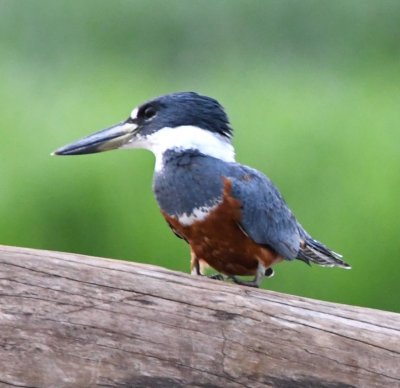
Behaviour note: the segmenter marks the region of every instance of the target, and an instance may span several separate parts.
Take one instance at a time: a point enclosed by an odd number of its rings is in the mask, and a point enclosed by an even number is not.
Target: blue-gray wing
[[[241,226],[247,235],[257,243],[267,245],[273,249],[280,255],[288,259],[294,259],[297,255],[300,245],[300,237],[298,223],[279,192],[270,180],[263,174],[249,167],[236,164],[232,166],[233,168],[229,177],[232,182],[232,195],[240,201],[242,205],[241,219]]]

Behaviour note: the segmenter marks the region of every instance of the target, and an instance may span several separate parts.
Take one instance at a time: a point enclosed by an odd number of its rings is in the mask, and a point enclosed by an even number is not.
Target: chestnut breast
[[[187,241],[190,245],[197,258],[203,260],[216,270],[227,275],[255,275],[259,260],[266,267],[271,266],[274,262],[278,260],[278,255],[270,249],[254,242],[243,230],[240,226],[241,212],[241,202],[232,196],[232,182],[227,178],[223,178],[223,188],[222,201],[218,204],[210,209],[206,216],[187,225],[181,222],[178,217],[170,216],[163,211],[163,214],[167,221],[176,233]]]

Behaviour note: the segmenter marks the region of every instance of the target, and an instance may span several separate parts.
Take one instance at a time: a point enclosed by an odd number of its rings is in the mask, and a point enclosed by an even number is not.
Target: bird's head
[[[222,106],[214,99],[191,92],[168,94],[146,102],[133,110],[127,119],[113,126],[94,133],[82,139],[57,149],[53,155],[73,155],[95,153],[120,148],[143,148],[151,150],[156,156],[157,160],[156,168],[162,168],[162,156],[166,150],[196,150],[201,153],[227,161],[234,161],[234,151],[231,143],[232,131],[228,118]]]

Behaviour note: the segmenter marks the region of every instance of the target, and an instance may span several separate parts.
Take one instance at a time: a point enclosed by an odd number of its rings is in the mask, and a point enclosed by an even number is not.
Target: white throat
[[[155,171],[161,171],[163,168],[163,155],[168,150],[196,150],[205,155],[214,157],[227,162],[235,162],[235,157],[234,148],[228,139],[219,134],[208,131],[195,126],[180,126],[175,128],[165,127],[149,136],[143,137],[139,135],[130,143],[125,147],[140,148],[144,148],[150,150],[155,154],[156,160]]]

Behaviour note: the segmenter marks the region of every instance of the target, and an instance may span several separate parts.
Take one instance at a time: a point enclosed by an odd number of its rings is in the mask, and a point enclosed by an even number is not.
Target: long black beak
[[[74,155],[96,153],[119,148],[129,142],[134,136],[135,131],[138,127],[134,120],[129,119],[111,127],[99,131],[77,141],[62,147],[53,152],[52,155]]]

